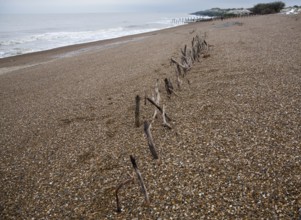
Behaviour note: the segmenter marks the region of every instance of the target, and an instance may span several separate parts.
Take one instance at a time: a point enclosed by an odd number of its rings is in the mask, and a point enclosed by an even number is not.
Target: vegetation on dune
[[[226,9],[214,8],[208,10],[200,11],[193,13],[193,14],[202,16],[217,17],[234,17],[238,15],[242,15],[254,13],[252,14],[267,14],[278,13],[285,7],[285,3],[284,3],[280,1],[275,1],[277,2],[265,3],[261,3],[257,4],[253,7],[248,9],[238,8],[230,8]],[[293,7],[297,7],[299,6],[295,6]]]
[[[264,3],[256,4],[253,8],[249,9],[255,14],[269,14],[278,13],[285,7],[285,3],[281,2],[282,1],[278,1],[276,2],[268,3]]]

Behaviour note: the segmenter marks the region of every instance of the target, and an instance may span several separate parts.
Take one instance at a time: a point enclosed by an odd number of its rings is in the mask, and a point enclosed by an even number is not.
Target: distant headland
[[[284,3],[280,1],[276,1],[278,2],[264,3],[259,3],[254,6],[251,8],[227,8],[229,9],[214,8],[202,11],[198,11],[190,14],[195,15],[201,16],[218,17],[233,17],[241,15],[242,16],[254,14],[256,15],[269,14],[284,12],[283,13],[289,12],[298,13],[301,11],[301,6],[296,6],[298,5],[287,7],[285,7],[285,3]]]

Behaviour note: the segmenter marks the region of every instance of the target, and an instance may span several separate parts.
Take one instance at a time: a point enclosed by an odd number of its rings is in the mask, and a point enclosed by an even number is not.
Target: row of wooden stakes
[[[188,72],[192,67],[195,62],[199,62],[201,56],[205,57],[209,56],[209,46],[204,38],[207,36],[201,37],[197,34],[191,41],[191,48],[188,48],[186,44],[181,51],[180,62],[173,58],[171,58],[170,63],[174,67],[176,75],[176,84],[179,90],[183,84],[183,80]],[[154,113],[152,117],[151,123],[145,120],[143,124],[145,134],[150,151],[154,160],[158,160],[160,164],[160,156],[155,146],[151,132],[151,125],[157,116],[158,112],[160,112],[162,117],[163,122],[162,125],[168,129],[172,129],[170,122],[172,121],[171,117],[166,113],[166,108],[164,104],[160,107],[160,102],[161,98],[159,90],[159,81],[158,78],[155,84],[154,94],[151,99],[150,97],[144,96],[145,105],[147,101],[152,104],[155,108]],[[141,174],[138,168],[135,157],[130,154],[130,160],[132,164],[135,173],[136,173],[138,181],[145,198],[145,204],[148,205],[150,204],[149,196]],[[131,175],[130,178],[121,183],[117,186],[115,191],[117,207],[117,212],[121,212],[121,207],[120,200],[118,196],[119,190],[124,186],[130,183],[134,182],[134,175]],[[173,95],[178,96],[173,85],[171,80],[165,77],[164,82],[167,96],[169,99]],[[135,109],[135,126],[140,128],[140,114],[141,98],[138,94],[135,99],[136,108]],[[187,79],[188,85],[191,82]]]

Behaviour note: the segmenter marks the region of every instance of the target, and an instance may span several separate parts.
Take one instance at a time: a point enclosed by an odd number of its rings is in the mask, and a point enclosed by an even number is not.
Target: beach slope
[[[0,155],[0,219],[224,219],[257,219],[261,218],[278,219],[299,219],[301,214],[301,77],[301,16],[269,15],[197,23],[155,32],[13,57],[0,60]],[[172,119],[170,131],[163,127],[161,116],[152,123],[152,134],[161,159],[161,165],[152,160],[143,131],[143,126],[136,128],[134,122],[135,96],[151,96],[157,78],[160,82],[161,104],[166,104],[166,110]],[[186,44],[190,47],[192,38],[198,33],[206,36],[206,40],[210,46],[209,55],[194,64],[183,81],[181,91],[175,87],[175,73],[169,58],[180,59],[180,50]],[[150,206],[145,206],[137,181],[120,189],[121,204],[123,209],[121,213],[116,213],[115,188],[133,173],[129,155],[135,155],[150,197]],[[141,99],[141,121],[151,119],[155,107]],[[167,99],[163,78],[170,78],[174,84],[177,95]]]

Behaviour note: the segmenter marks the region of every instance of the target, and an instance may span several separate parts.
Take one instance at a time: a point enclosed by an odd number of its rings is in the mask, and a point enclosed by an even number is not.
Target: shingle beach
[[[52,50],[9,58],[0,59],[0,219],[299,219],[301,215],[301,15],[283,15],[278,14],[195,23],[165,30]],[[151,98],[157,78],[160,83],[161,105],[166,105],[166,111],[172,119],[170,129],[164,128],[160,114],[152,124],[152,135],[160,156],[160,163],[152,159],[143,130],[143,125],[137,128],[134,123],[135,95],[141,95],[141,121],[150,121],[154,112],[154,105],[143,103],[145,94]],[[198,33],[204,36],[209,46],[208,54],[195,63],[183,80],[181,90],[175,86],[175,72],[169,61],[172,57],[178,60],[185,44],[190,48],[192,38]],[[120,189],[119,194],[122,207],[121,213],[116,212],[115,188],[133,173],[130,155],[135,157],[149,194],[150,205],[146,205],[136,177],[134,182]],[[167,97],[164,85],[164,78],[170,78],[174,85],[177,96]]]

